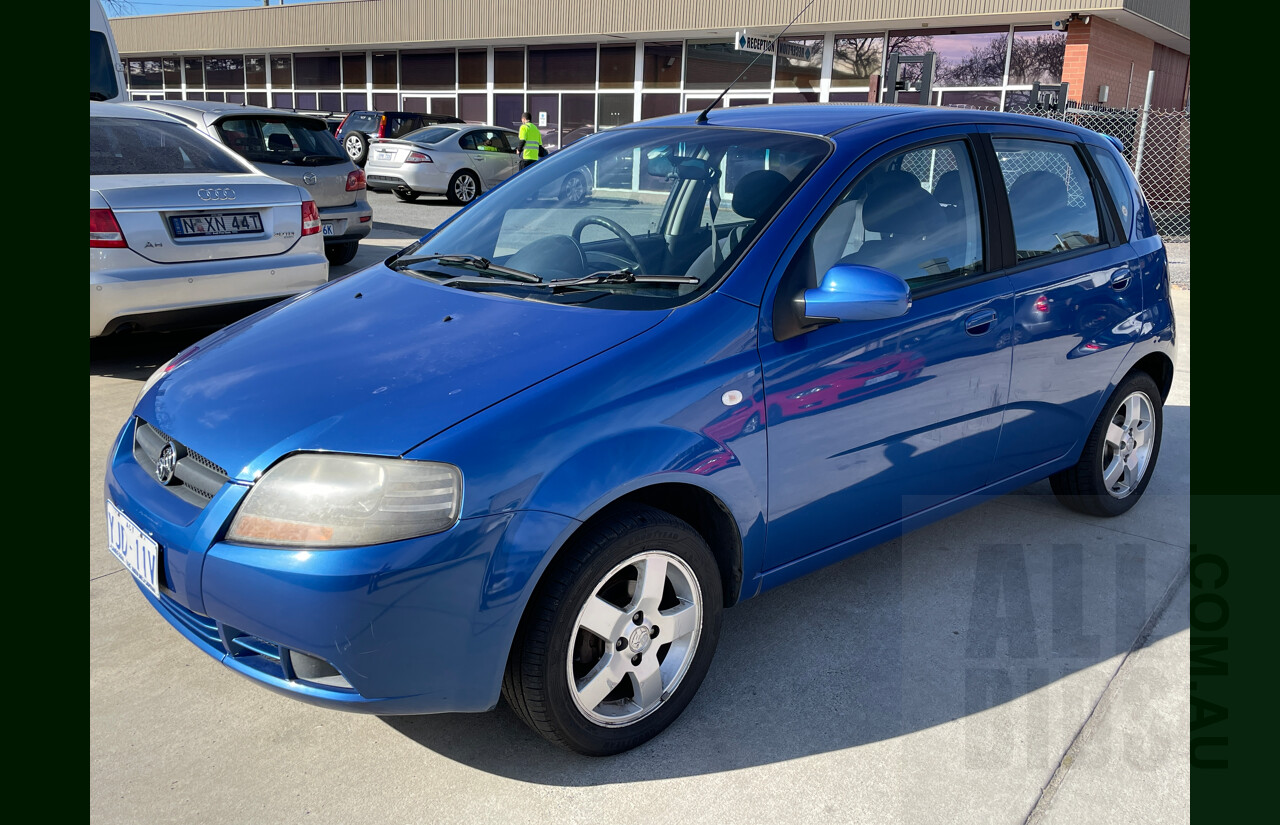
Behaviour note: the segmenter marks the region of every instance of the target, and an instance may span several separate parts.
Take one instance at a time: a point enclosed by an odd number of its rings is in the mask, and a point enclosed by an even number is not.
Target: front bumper
[[[124,428],[111,454],[106,477],[106,497],[161,546],[161,595],[158,600],[140,586],[147,599],[182,635],[225,665],[271,689],[313,704],[352,711],[386,714],[483,711],[496,706],[510,645],[533,583],[532,573],[573,520],[543,512],[505,513],[463,520],[445,533],[372,547],[313,551],[238,546],[222,541],[227,525],[249,487],[228,481],[203,508],[185,502],[157,483],[133,457],[133,422]],[[340,677],[315,676],[315,662],[327,663]]]

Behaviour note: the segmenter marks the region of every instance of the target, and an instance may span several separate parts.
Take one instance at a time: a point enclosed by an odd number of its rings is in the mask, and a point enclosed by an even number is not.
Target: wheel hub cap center
[[[650,631],[648,627],[641,626],[636,628],[629,636],[629,649],[634,653],[643,653],[649,648],[651,641]]]

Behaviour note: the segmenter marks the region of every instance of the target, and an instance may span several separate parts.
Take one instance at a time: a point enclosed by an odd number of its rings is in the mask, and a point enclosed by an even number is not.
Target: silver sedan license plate
[[[108,538],[108,548],[141,583],[155,596],[159,597],[159,545],[108,500],[106,507]]]
[[[218,213],[197,215],[173,216],[169,219],[175,237],[203,237],[261,233],[263,229],[259,213]]]

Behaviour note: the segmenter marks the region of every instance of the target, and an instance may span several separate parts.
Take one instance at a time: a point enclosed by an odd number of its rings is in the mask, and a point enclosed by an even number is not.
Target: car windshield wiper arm
[[[526,283],[543,283],[541,278],[533,274],[491,263],[488,259],[480,256],[467,254],[436,254],[403,258],[394,261],[396,269],[418,263],[433,262],[446,266],[461,267],[474,270],[481,274],[495,274]]]
[[[638,285],[642,286],[655,285],[677,285],[697,284],[701,282],[698,278],[687,276],[655,275],[653,276],[637,275],[627,268],[617,270],[596,272],[581,278],[556,280],[547,282],[544,285],[555,290],[578,288],[588,288],[600,285]]]

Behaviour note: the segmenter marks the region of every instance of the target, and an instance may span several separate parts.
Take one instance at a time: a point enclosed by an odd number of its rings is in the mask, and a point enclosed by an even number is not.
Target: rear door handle
[[[985,309],[977,312],[967,318],[965,322],[965,329],[971,335],[977,336],[984,334],[990,330],[997,317],[996,311],[991,309]]]
[[[1127,268],[1122,268],[1113,273],[1111,278],[1110,285],[1113,290],[1120,291],[1124,290],[1129,284],[1131,280],[1131,271]]]

